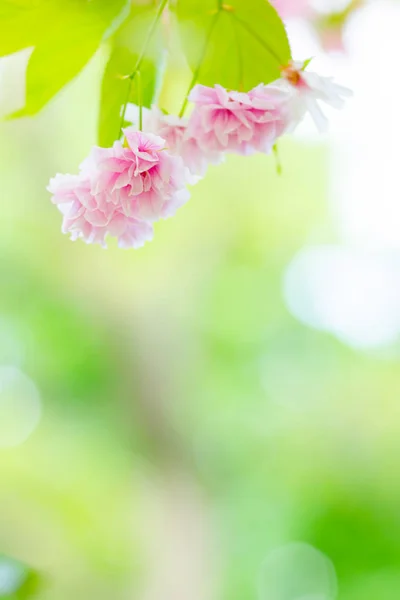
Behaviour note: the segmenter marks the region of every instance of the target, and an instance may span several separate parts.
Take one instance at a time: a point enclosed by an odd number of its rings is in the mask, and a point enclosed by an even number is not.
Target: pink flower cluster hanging
[[[186,185],[188,181],[188,172],[181,157],[165,151],[165,140],[153,134],[148,134],[137,131],[133,128],[124,129],[126,147],[116,140],[112,148],[94,147],[90,156],[82,163],[79,176],[58,175],[50,181],[49,190],[53,195],[53,201],[63,214],[63,233],[70,233],[73,240],[81,238],[87,243],[98,243],[105,247],[106,234],[118,238],[119,247],[139,247],[153,237],[153,222],[172,216],[179,207],[187,201],[189,194]]]
[[[51,180],[48,188],[63,217],[62,231],[70,234],[73,240],[80,238],[87,243],[96,243],[106,246],[106,236],[117,238],[119,247],[136,248],[152,239],[154,222],[172,216],[189,198],[188,184],[193,184],[205,175],[208,165],[220,163],[228,153],[247,155],[258,153],[270,153],[278,138],[295,128],[308,111],[321,131],[326,127],[326,120],[319,105],[320,101],[340,109],[349,91],[331,80],[305,70],[301,64],[293,63],[282,70],[282,78],[268,85],[261,84],[248,92],[229,91],[218,85],[211,87],[196,85],[189,94],[193,109],[189,118],[166,115],[155,106],[145,117],[142,132],[133,127],[124,129],[124,144],[117,140],[111,148],[95,147],[81,166],[78,175],[58,175]]]

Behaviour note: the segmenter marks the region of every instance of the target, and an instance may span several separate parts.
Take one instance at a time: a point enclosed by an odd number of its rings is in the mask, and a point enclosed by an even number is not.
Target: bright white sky
[[[310,67],[321,74],[334,75],[338,82],[352,88],[354,96],[342,112],[327,110],[330,120],[330,131],[327,135],[327,141],[331,147],[329,188],[332,213],[337,230],[338,246],[325,246],[303,249],[288,268],[285,278],[285,293],[289,309],[301,320],[315,327],[329,331],[350,345],[360,348],[388,345],[397,340],[400,332],[400,194],[399,190],[400,86],[396,59],[400,54],[400,39],[398,32],[400,21],[400,3],[396,0],[374,0],[353,17],[346,31],[347,56],[322,56],[315,40],[304,24],[294,23],[289,26],[295,56],[301,58],[316,56]],[[305,121],[297,136],[317,141],[319,137],[310,121]]]

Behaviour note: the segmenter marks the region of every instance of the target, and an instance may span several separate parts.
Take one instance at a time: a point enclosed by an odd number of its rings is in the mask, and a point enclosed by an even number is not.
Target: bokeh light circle
[[[358,348],[372,348],[393,344],[398,338],[400,331],[400,265],[398,259],[390,254],[373,253],[338,245],[323,245],[305,248],[296,255],[286,269],[283,285],[286,305],[292,314],[301,321],[315,328],[331,332],[348,345]]]
[[[334,600],[337,596],[337,580],[334,567],[330,559],[321,552],[309,544],[298,542],[293,542],[272,550],[267,556],[261,569],[259,585],[259,600]]]
[[[20,587],[25,577],[25,571],[21,565],[10,559],[0,557],[0,597],[9,597],[10,594],[14,594]]]

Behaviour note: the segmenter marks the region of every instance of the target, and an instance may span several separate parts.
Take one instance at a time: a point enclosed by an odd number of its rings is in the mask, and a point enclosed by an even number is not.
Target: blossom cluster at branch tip
[[[236,153],[246,155],[258,152],[270,152],[276,140],[285,130],[282,108],[287,95],[285,91],[273,86],[259,86],[247,93],[233,91],[229,92],[220,85],[215,85],[213,89],[202,85],[196,85],[190,94],[189,99],[195,106],[188,125],[189,130],[202,149],[209,152]]]
[[[320,76],[316,73],[304,69],[304,63],[298,62],[293,62],[282,69],[282,76],[279,82],[280,87],[287,89],[290,95],[288,104],[286,108],[288,121],[288,131],[292,131],[301,121],[307,113],[311,116],[319,132],[322,133],[327,130],[328,122],[320,107],[320,103],[326,104],[334,108],[339,109],[343,108],[345,100],[353,94],[349,89],[334,82],[333,78]]]
[[[73,240],[80,238],[87,243],[98,243],[105,247],[107,235],[117,238],[119,247],[139,247],[153,237],[153,223],[158,220],[167,218],[175,214],[176,210],[188,200],[189,194],[187,189],[188,173],[184,166],[182,158],[165,151],[165,140],[157,136],[137,131],[133,128],[128,128],[124,130],[127,147],[117,140],[111,148],[94,147],[90,155],[81,165],[79,175],[58,175],[51,180],[48,189],[52,194],[52,202],[56,204],[63,215],[62,232],[71,234]]]
[[[217,84],[213,87],[196,84],[188,96],[194,107],[189,118],[165,114],[156,106],[145,112],[142,131],[138,131],[134,126],[124,129],[125,142],[116,141],[111,148],[94,147],[89,156],[81,165],[78,175],[58,175],[50,180],[48,188],[63,217],[62,231],[70,234],[72,239],[82,238],[86,243],[97,243],[105,247],[107,236],[117,238],[119,247],[139,247],[153,238],[153,222],[172,216],[189,198],[187,184],[193,184],[205,175],[208,165],[220,163],[228,153],[247,155],[258,153],[270,153],[278,138],[296,127],[308,112],[321,132],[326,128],[327,121],[319,105],[320,101],[340,109],[345,97],[350,95],[350,91],[327,78],[305,70],[304,64],[294,62],[281,69],[281,79],[267,85],[260,84],[248,92],[229,91]]]
[[[191,183],[195,183],[197,179],[205,176],[209,164],[218,164],[222,162],[224,157],[222,152],[206,147],[205,149],[200,144],[195,131],[190,127],[188,118],[165,114],[157,107],[153,106],[146,116],[144,122],[144,131],[155,132],[165,139],[168,150],[174,154],[181,156],[192,177]]]

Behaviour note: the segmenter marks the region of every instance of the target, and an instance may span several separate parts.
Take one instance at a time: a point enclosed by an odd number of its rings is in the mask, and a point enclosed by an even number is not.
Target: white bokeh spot
[[[337,596],[337,579],[333,564],[324,554],[309,544],[298,542],[293,542],[277,548],[270,552],[264,561],[260,575],[259,592],[258,600],[335,600]]]
[[[357,348],[369,348],[386,346],[395,342],[400,334],[400,259],[389,254],[377,254],[345,247],[332,245],[305,248],[297,254],[287,268],[284,277],[284,294],[287,307],[294,316],[304,323],[317,329],[329,331],[346,343]]]
[[[9,559],[0,557],[0,597],[7,596],[16,592],[22,584],[25,577],[25,571],[21,565]]]

